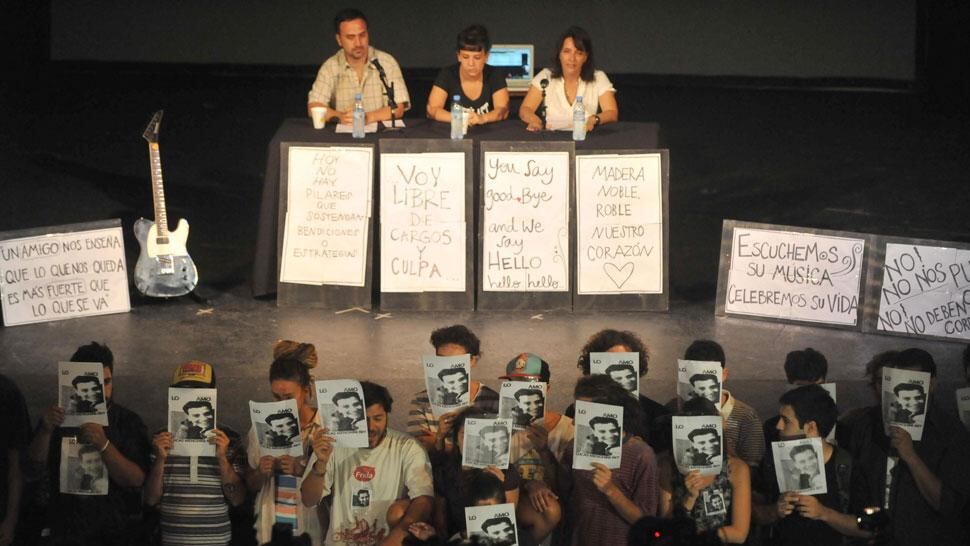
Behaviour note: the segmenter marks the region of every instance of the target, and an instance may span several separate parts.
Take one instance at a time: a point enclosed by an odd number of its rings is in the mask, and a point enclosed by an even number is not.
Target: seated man
[[[416,393],[411,401],[407,424],[408,432],[412,435],[429,451],[446,451],[452,449],[447,440],[450,430],[458,411],[448,413],[436,419],[433,413],[427,389]],[[453,325],[432,331],[430,340],[437,356],[456,356],[470,354],[470,368],[474,371],[480,356],[480,339],[464,325]],[[490,414],[498,414],[499,393],[471,378],[469,388],[471,404]]]
[[[311,108],[322,106],[327,107],[326,120],[351,125],[355,94],[361,94],[366,115],[365,122],[369,123],[392,119],[392,114],[381,79],[383,75],[394,90],[394,97],[397,107],[393,114],[393,118],[401,118],[409,105],[409,96],[399,65],[391,55],[369,46],[368,22],[365,14],[355,9],[344,9],[335,14],[334,23],[337,44],[341,49],[323,63],[308,95],[308,114]]]
[[[409,534],[408,528],[415,522],[430,522],[434,493],[428,456],[417,441],[409,435],[386,428],[393,400],[385,387],[364,380],[362,385],[367,406],[368,448],[334,447],[334,439],[325,428],[315,431],[311,438],[313,450],[300,488],[302,503],[308,507],[316,506],[328,495],[332,495],[329,528],[326,538],[326,545],[402,544]],[[367,490],[368,506],[354,506],[354,497],[360,503],[362,489]]]
[[[140,417],[114,401],[113,375],[114,363],[113,355],[107,346],[95,343],[79,347],[70,360],[77,362],[100,362],[103,366],[104,382],[103,397],[107,406],[108,426],[86,422],[78,428],[68,429],[62,427],[66,409],[55,405],[47,410],[35,432],[29,451],[29,460],[36,471],[43,473],[49,478],[50,510],[47,522],[52,544],[71,543],[109,545],[127,545],[138,535],[142,514],[141,490],[149,463],[150,446],[146,428]],[[60,475],[62,438],[77,437],[79,442],[94,447],[107,470],[109,484],[106,495],[82,496],[60,493]]]

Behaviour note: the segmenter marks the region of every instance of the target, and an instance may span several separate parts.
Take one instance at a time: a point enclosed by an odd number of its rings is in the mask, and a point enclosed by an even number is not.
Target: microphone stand
[[[385,90],[385,94],[388,99],[388,105],[391,109],[391,127],[384,127],[384,131],[397,131],[401,129],[396,126],[395,117],[395,113],[397,106],[395,98],[394,85],[393,83],[388,83],[385,72],[379,64],[375,64],[375,66],[378,70],[381,82]]]
[[[540,118],[542,123],[542,131],[546,131],[547,119],[546,94],[546,89],[548,85],[548,79],[544,79],[540,81],[541,93],[541,103],[539,108],[537,114]]]

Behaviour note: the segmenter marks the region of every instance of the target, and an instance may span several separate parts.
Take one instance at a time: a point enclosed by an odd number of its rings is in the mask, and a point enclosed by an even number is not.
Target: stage
[[[89,340],[106,341],[116,354],[116,400],[140,413],[152,430],[163,427],[165,391],[176,363],[195,358],[215,363],[223,396],[218,418],[237,429],[248,429],[245,400],[270,400],[267,376],[272,341],[287,338],[316,343],[321,358],[317,378],[358,377],[389,385],[396,400],[391,426],[403,427],[410,395],[424,387],[418,367],[432,328],[462,321],[482,337],[484,356],[474,375],[494,388],[506,362],[518,352],[534,351],[553,365],[551,408],[564,409],[578,373],[574,361],[586,337],[602,327],[636,330],[651,347],[651,365],[642,392],[662,402],[674,396],[674,362],[693,338],[720,340],[728,354],[728,389],[768,417],[785,387],[781,365],[786,351],[812,346],[829,357],[831,380],[838,381],[842,408],[872,403],[862,377],[864,362],[877,351],[914,346],[930,350],[941,369],[936,395],[951,408],[953,387],[964,385],[959,356],[963,345],[713,316],[721,222],[725,218],[809,227],[967,242],[970,237],[964,194],[970,161],[967,119],[911,93],[790,90],[662,85],[618,77],[621,118],[660,124],[670,156],[670,313],[569,313],[489,312],[376,314],[278,308],[273,299],[251,297],[251,277],[267,145],[283,119],[302,115],[310,76],[300,73],[219,72],[194,69],[55,64],[0,83],[7,116],[0,129],[0,230],[121,218],[131,268],[138,252],[130,227],[138,216],[152,216],[148,155],[141,133],[153,110],[166,108],[160,144],[170,218],[190,221],[189,249],[200,270],[202,300],[147,301],[133,294],[131,313],[0,329],[0,369],[24,389],[33,419],[56,397],[56,364]],[[431,79],[415,79],[412,97],[425,96]],[[423,101],[414,105],[411,116],[423,111]]]

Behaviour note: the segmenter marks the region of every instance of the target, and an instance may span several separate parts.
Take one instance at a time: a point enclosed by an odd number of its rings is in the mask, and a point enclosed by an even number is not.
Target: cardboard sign
[[[467,534],[472,544],[483,544],[501,546],[514,546],[518,545],[516,518],[515,514],[516,508],[513,503],[465,507],[465,519]]]
[[[447,413],[456,411],[470,404],[470,354],[454,356],[446,356],[424,355],[422,359],[426,387],[433,414],[437,419]]]
[[[462,466],[473,468],[484,468],[493,465],[502,470],[509,468],[510,443],[512,430],[512,424],[509,419],[489,418],[469,418],[465,420],[463,436]]]
[[[381,292],[464,292],[466,275],[465,153],[453,153],[382,153],[380,157],[381,199],[380,203],[381,237]]]
[[[623,352],[591,352],[589,356],[591,374],[598,374],[607,375],[633,396],[638,398],[639,392],[639,369],[639,353],[633,352],[629,353]]]
[[[633,155],[578,155],[576,159],[577,239],[577,294],[606,294],[661,293],[663,289],[663,209],[661,155],[654,153]]]
[[[882,370],[883,383],[881,396],[884,428],[884,432],[888,436],[890,432],[889,428],[895,426],[906,430],[911,436],[913,441],[920,441],[925,424],[926,412],[929,406],[931,374],[926,372],[885,367]]]
[[[261,456],[270,455],[276,457],[287,455],[298,457],[303,456],[303,442],[300,429],[299,414],[295,400],[291,399],[282,401],[262,403],[249,401],[251,421],[259,442]]]
[[[482,257],[482,290],[488,292],[569,292],[569,152],[527,152],[487,151],[483,154],[484,172],[482,203],[483,210]]]
[[[623,435],[623,407],[584,401],[580,400],[575,403],[575,421],[576,431],[573,454],[573,469],[591,470],[593,462],[601,463],[610,468],[619,468],[621,463]]]
[[[723,458],[724,448],[723,424],[721,416],[672,416],[672,427],[673,451],[678,471],[685,475],[693,470],[698,470],[703,475],[716,475],[720,473],[724,462]]]
[[[886,247],[876,327],[878,331],[903,333],[912,335],[941,337],[959,340],[970,340],[970,250],[932,246],[887,243]]]
[[[77,362],[58,362],[58,394],[59,406],[64,409],[65,417],[62,427],[78,427],[86,423],[95,423],[108,426],[107,404],[104,392],[103,363]]]
[[[70,231],[73,226],[57,226],[42,229],[46,234],[0,240],[0,298],[2,305],[4,326],[10,326],[130,311],[127,270],[122,231],[120,226],[99,229]]]
[[[364,286],[367,260],[367,237],[371,215],[371,190],[373,179],[373,148],[309,147],[289,146],[287,179],[288,194],[281,262],[280,281],[286,283],[324,285]]]
[[[543,382],[521,381],[503,381],[500,388],[499,417],[503,419],[509,419],[512,423],[513,429],[518,430],[524,429],[533,424],[543,425],[545,414],[545,406],[547,395],[547,384]]]
[[[786,441],[772,442],[772,453],[778,485],[781,492],[797,492],[804,495],[821,495],[827,493],[827,485],[822,443],[819,437]]]
[[[866,239],[816,234],[791,230],[733,227],[725,223],[725,236],[731,240],[726,273],[722,268],[724,299],[721,303],[726,314],[751,316],[782,320],[850,326],[857,326]]]
[[[215,433],[216,424],[217,390],[205,388],[169,388],[169,405],[168,432],[172,433],[173,445],[171,452],[173,455],[194,456],[216,456],[215,445],[208,441]]]
[[[319,414],[328,434],[334,437],[336,446],[357,448],[368,447],[368,434],[366,414],[366,404],[361,384],[356,380],[319,380],[314,383]]]

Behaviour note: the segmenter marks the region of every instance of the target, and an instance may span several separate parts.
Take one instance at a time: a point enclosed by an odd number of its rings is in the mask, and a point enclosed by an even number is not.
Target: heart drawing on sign
[[[634,272],[634,262],[629,262],[620,267],[608,262],[604,264],[603,269],[607,276],[611,279],[618,289],[623,287],[623,285],[627,282]]]

